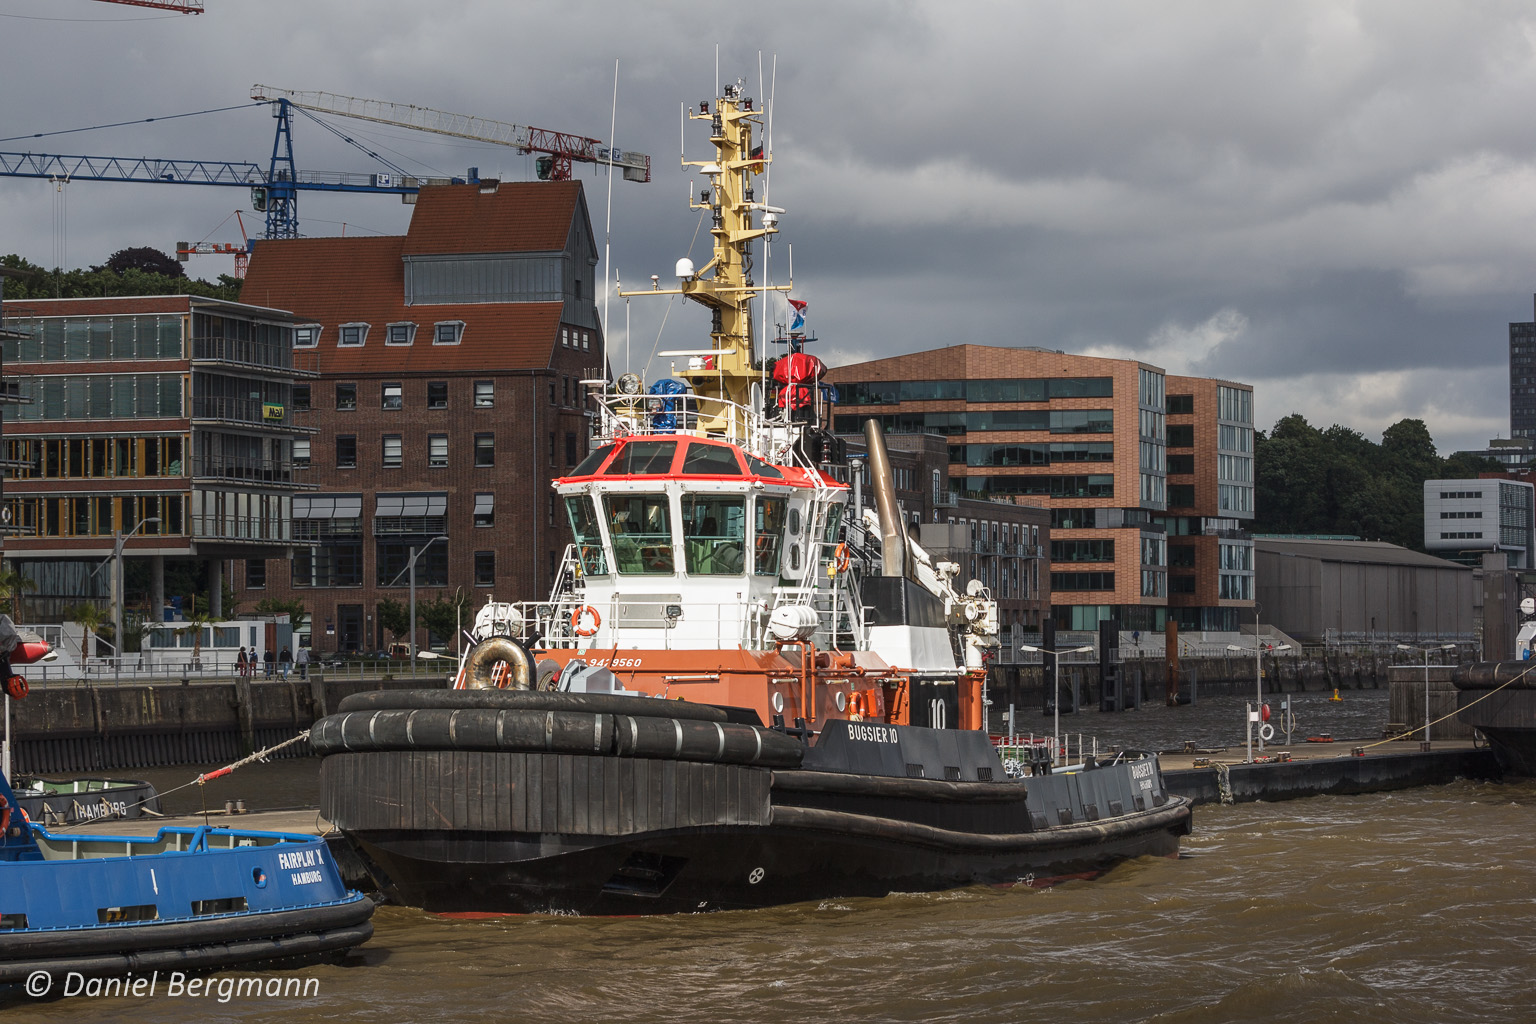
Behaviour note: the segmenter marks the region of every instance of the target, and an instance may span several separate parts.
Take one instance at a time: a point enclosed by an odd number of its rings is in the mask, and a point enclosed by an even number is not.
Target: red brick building
[[[385,598],[406,601],[413,552],[417,600],[468,594],[471,610],[492,593],[500,600],[536,599],[547,594],[570,537],[549,483],[584,456],[589,433],[582,380],[603,377],[603,340],[593,299],[597,254],[582,188],[579,182],[487,183],[422,189],[406,236],[263,241],[254,251],[242,297],[294,311],[296,361],[319,376],[293,397],[317,433],[295,452],[295,479],[308,490],[294,498],[294,538],[313,542],[290,563],[249,562],[235,568],[234,579],[244,601],[271,595],[302,600],[313,618],[313,647],[322,652],[379,650],[391,639],[380,626],[376,605]]]
[[[1232,617],[1224,609],[1251,605],[1251,546],[1239,523],[1252,517],[1252,434],[1251,387],[1179,377],[1180,395],[1201,394],[1179,421],[1181,485],[1194,485],[1197,502],[1170,515],[1167,377],[1161,368],[1135,361],[1071,355],[1040,349],[962,345],[839,367],[827,374],[840,391],[833,429],[852,434],[867,416],[878,416],[889,433],[938,433],[948,438],[950,486],[963,495],[1043,505],[1050,510],[1049,553],[1051,614],[1059,629],[1088,630],[1104,619],[1118,618],[1125,630],[1161,630],[1171,612],[1192,628],[1235,628],[1236,618],[1226,625],[1204,624]],[[1169,534],[1202,538],[1181,544],[1180,557],[1203,558],[1216,595],[1222,584],[1221,556],[1242,563],[1241,545],[1246,552],[1248,598],[1185,605],[1184,598],[1203,599],[1208,592],[1198,589],[1169,600]],[[1232,406],[1225,421],[1218,414],[1218,391]],[[1209,443],[1197,449],[1193,440],[1197,426]],[[1239,578],[1244,570],[1232,569],[1224,575]]]

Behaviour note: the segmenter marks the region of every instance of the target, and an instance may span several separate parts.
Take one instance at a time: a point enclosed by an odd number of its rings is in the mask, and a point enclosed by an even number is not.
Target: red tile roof
[[[170,313],[186,313],[190,307],[191,297],[184,295],[128,297],[52,299],[7,299],[3,308],[8,317],[32,316],[111,315]]]
[[[494,253],[558,251],[564,248],[583,192],[579,182],[533,182],[502,182],[495,192],[483,193],[474,185],[427,187],[420,191],[402,252],[406,254]]]
[[[256,245],[242,292],[242,301],[284,309],[324,325],[318,349],[299,351],[299,365],[325,374],[481,372],[548,367],[557,339],[563,308],[561,302],[404,305],[404,255],[563,250],[582,194],[579,182],[504,183],[494,194],[482,194],[477,186],[428,187],[421,191],[407,236],[263,240]],[[369,323],[366,344],[361,348],[337,348],[340,323]],[[461,344],[433,345],[435,322],[461,319],[466,325]],[[413,345],[385,346],[386,324],[406,321],[418,324]]]

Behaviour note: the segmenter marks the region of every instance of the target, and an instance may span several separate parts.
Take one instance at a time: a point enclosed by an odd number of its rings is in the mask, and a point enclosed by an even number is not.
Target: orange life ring
[[[576,636],[583,637],[590,637],[596,634],[601,624],[601,617],[597,610],[589,605],[578,607],[571,615],[571,627]],[[593,622],[589,629],[583,629],[581,623],[583,616],[590,613]]]
[[[839,574],[845,573],[849,570],[851,562],[849,550],[846,543],[839,543],[835,549],[833,561],[834,567]]]
[[[12,809],[5,797],[0,794],[0,842],[4,839],[9,830],[12,814]]]
[[[29,692],[29,685],[25,677],[18,674],[14,674],[5,680],[4,687],[5,693],[13,699],[18,701],[26,698]]]

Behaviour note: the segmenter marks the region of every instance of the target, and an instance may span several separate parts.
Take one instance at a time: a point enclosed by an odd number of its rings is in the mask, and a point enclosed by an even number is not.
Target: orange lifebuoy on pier
[[[2,841],[9,830],[12,814],[12,809],[5,797],[0,794],[0,841]]]
[[[583,637],[590,637],[596,634],[601,624],[601,617],[597,610],[589,604],[578,608],[571,614],[571,627],[576,636]],[[581,623],[585,615],[591,615],[591,628],[583,628]]]
[[[26,679],[18,674],[14,674],[4,681],[4,691],[11,699],[18,700],[25,699],[29,692],[29,685]]]

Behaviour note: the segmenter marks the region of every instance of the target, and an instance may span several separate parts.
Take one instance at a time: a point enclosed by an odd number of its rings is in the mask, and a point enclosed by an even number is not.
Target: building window
[[[465,322],[461,321],[436,322],[434,333],[434,344],[444,345],[457,344],[461,342],[465,327]]]
[[[381,397],[381,408],[385,410],[399,410],[403,408],[403,386],[399,383],[383,383]]]
[[[495,497],[493,492],[479,492],[475,494],[474,517],[474,527],[494,527],[494,515]]]
[[[1168,447],[1176,447],[1187,448],[1194,447],[1194,427],[1191,423],[1182,425],[1167,425],[1166,430],[1166,443]]]
[[[337,469],[348,468],[356,468],[357,462],[357,445],[355,435],[339,435],[336,441],[336,450],[337,456],[336,463]]]
[[[307,438],[293,440],[292,448],[292,463],[294,469],[309,469],[311,458],[311,441]]]
[[[565,457],[567,466],[574,466],[578,460],[577,433],[568,431],[565,435]]]
[[[1191,484],[1168,484],[1167,489],[1169,507],[1186,508],[1191,508],[1195,506],[1195,486]]]
[[[365,343],[367,333],[370,324],[358,322],[342,324],[339,329],[339,347],[362,347]]]
[[[548,448],[549,464],[553,467],[556,463],[556,440],[557,436],[555,432],[550,432],[548,436]]]
[[[561,343],[562,347],[569,348],[570,346],[569,335],[569,330],[566,328],[561,328]]]
[[[246,585],[248,589],[264,589],[266,585],[266,564],[264,559],[246,559]]]
[[[489,467],[494,465],[494,433],[476,433],[474,440],[474,466],[479,467]]]
[[[295,411],[308,411],[311,407],[311,384],[294,384],[292,392],[292,406]]]
[[[317,346],[322,328],[318,325],[305,325],[294,328],[293,348],[312,348]]]
[[[495,551],[476,551],[474,555],[475,586],[493,586],[495,582]]]
[[[416,324],[412,322],[397,322],[387,325],[386,344],[400,346],[412,344],[416,330]]]
[[[433,468],[444,468],[448,466],[448,436],[444,434],[433,434],[428,436],[428,467]]]
[[[387,434],[382,436],[382,464],[384,468],[400,468],[402,464],[402,436],[398,434]]]
[[[446,409],[448,404],[448,386],[446,382],[440,381],[436,381],[427,383],[427,409]]]
[[[1187,454],[1181,455],[1171,454],[1166,457],[1166,470],[1169,475],[1192,475],[1195,471],[1193,454]]]
[[[1186,415],[1194,413],[1194,395],[1167,395],[1166,400],[1166,412],[1170,415]]]
[[[583,351],[590,351],[590,333],[583,331],[581,337]]]
[[[357,398],[357,383],[336,383],[336,410],[355,410]]]
[[[494,405],[494,382],[489,380],[474,381],[474,406],[478,408],[488,408]]]

